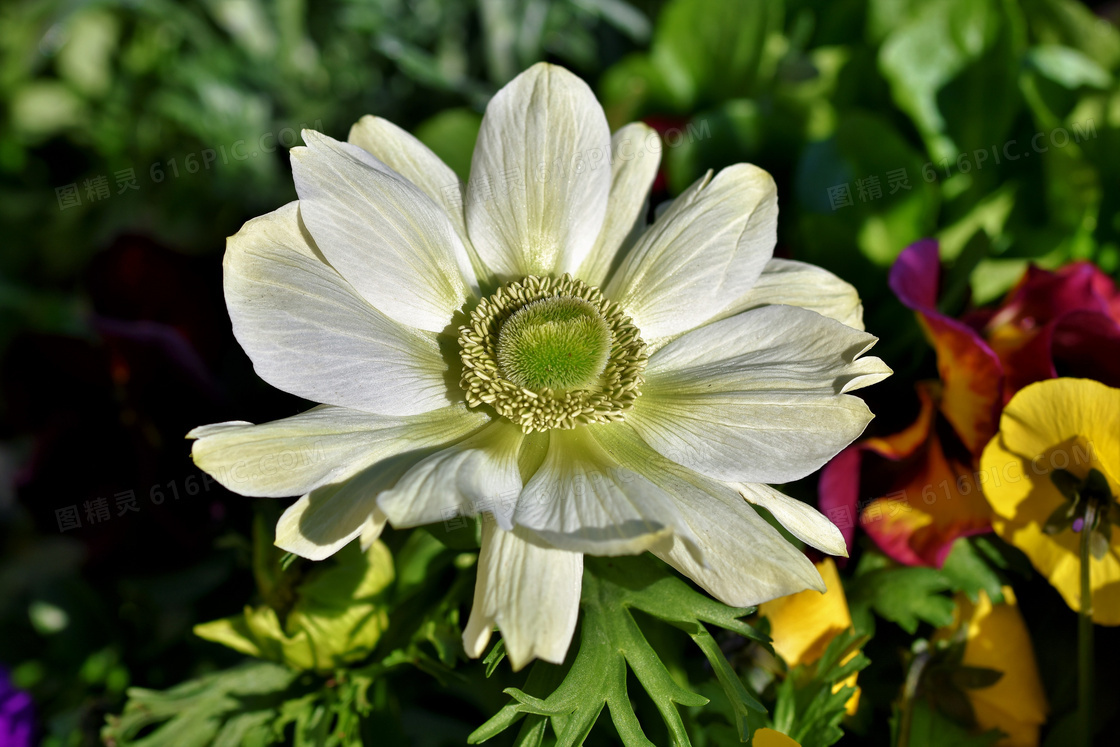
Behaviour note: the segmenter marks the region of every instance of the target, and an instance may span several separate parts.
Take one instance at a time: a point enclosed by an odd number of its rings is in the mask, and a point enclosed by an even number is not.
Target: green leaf
[[[980,589],[985,591],[994,605],[1003,602],[1002,582],[999,576],[982,554],[975,547],[968,538],[961,538],[955,541],[941,569],[941,573],[949,579],[953,590],[965,592],[973,602],[978,601]]]
[[[648,113],[693,112],[699,106],[711,105],[750,94],[771,78],[782,48],[779,42],[785,3],[745,3],[738,0],[671,0],[658,17],[649,54],[632,55],[610,69],[604,77],[603,98],[611,123],[615,126]]]
[[[736,0],[675,0],[664,8],[658,19],[651,52],[654,64],[663,75],[674,83],[673,88],[680,103],[689,108],[700,102],[718,101],[750,93],[760,76],[766,73],[772,52],[766,48],[770,34],[780,32],[784,12],[783,3],[743,3]]]
[[[1025,63],[1048,79],[1068,89],[1076,89],[1082,86],[1104,89],[1112,84],[1112,76],[1091,58],[1076,49],[1059,45],[1042,45],[1028,50]]]
[[[897,28],[885,39],[879,55],[879,67],[889,83],[895,103],[911,117],[924,139],[933,160],[957,157],[958,153],[999,141],[987,136],[955,139],[950,131],[950,118],[944,107],[954,107],[957,111],[956,122],[966,126],[985,125],[985,118],[976,109],[983,108],[989,123],[1002,125],[1009,121],[1010,107],[996,96],[988,95],[963,100],[958,96],[939,96],[950,85],[969,85],[967,70],[985,78],[990,74],[1005,79],[1003,89],[1015,92],[1011,55],[1000,55],[1001,59],[985,59],[987,52],[998,49],[1001,33],[1013,33],[1004,15],[1005,7],[991,0],[937,0],[922,5],[921,10]],[[1000,129],[989,124],[988,129]]]
[[[799,666],[792,670],[778,688],[773,721],[774,728],[788,735],[804,747],[828,747],[844,736],[839,724],[846,714],[846,703],[856,690],[848,685],[833,692],[834,686],[871,663],[859,650],[868,639],[850,629],[836,636],[829,644],[821,658],[813,663]]]
[[[747,714],[766,712],[762,705],[747,691],[703,623],[713,624],[756,640],[765,639],[740,619],[751,610],[729,608],[698,592],[649,556],[602,559],[586,557],[578,651],[560,682],[544,696],[537,673],[557,675],[559,668],[539,663],[534,666],[524,691],[514,688],[506,690],[515,700],[470,736],[471,744],[483,742],[507,729],[525,714],[532,714],[517,743],[540,745],[545,718],[551,723],[559,747],[582,744],[606,706],[625,745],[653,745],[641,727],[627,691],[627,670],[631,671],[654,702],[675,745],[691,745],[678,706],[701,707],[709,701],[678,683],[638,626],[632,611],[636,609],[686,632],[704,653],[734,710],[738,737],[746,742],[751,732]]]
[[[1098,16],[1086,5],[1075,0],[1024,0],[1022,4],[1029,24],[1032,37],[1045,44],[1063,45],[1077,49],[1106,69],[1113,69],[1120,61],[1120,34],[1114,25]]]
[[[486,668],[486,677],[490,678],[497,667],[505,658],[506,654],[504,640],[499,639],[497,643],[492,648],[483,661]]]
[[[885,619],[896,623],[911,635],[915,633],[920,622],[927,622],[937,627],[952,623],[954,606],[952,599],[940,593],[952,588],[952,583],[947,576],[931,568],[907,567],[883,569],[869,572],[854,579],[848,590],[848,599],[854,619],[857,615],[856,609],[870,608]]]
[[[393,559],[384,545],[377,541],[368,552],[362,552],[355,542],[338,554],[336,561],[315,567],[295,590],[296,599],[289,609],[278,611],[271,606],[247,607],[241,615],[197,625],[194,630],[202,638],[223,644],[245,654],[284,663],[297,669],[327,670],[368,657],[388,624],[384,592],[393,579]]]
[[[887,119],[870,113],[850,112],[841,120],[831,138],[806,144],[797,167],[795,194],[803,213],[798,230],[801,258],[853,279],[863,276],[874,278],[874,283],[864,279],[861,293],[882,293],[885,282],[857,266],[851,252],[840,247],[858,246],[866,263],[888,268],[905,246],[935,230],[940,191],[923,178],[923,156],[910,145]]]
[[[162,745],[181,747],[204,747],[214,744],[270,744],[280,739],[273,737],[273,724],[299,674],[283,666],[263,661],[249,661],[237,667],[189,681],[165,691],[131,688],[128,692],[128,701],[122,714],[111,718],[101,734],[104,741],[122,746],[155,747]],[[148,734],[145,730],[155,725],[159,725]]]

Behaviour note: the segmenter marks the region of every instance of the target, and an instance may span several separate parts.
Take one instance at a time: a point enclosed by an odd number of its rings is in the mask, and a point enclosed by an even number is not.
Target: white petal
[[[809,309],[858,330],[863,330],[863,308],[857,291],[853,286],[828,271],[816,266],[801,262],[776,258],[769,261],[755,285],[719,314],[718,319],[726,318],[748,310],[772,304],[790,305]]]
[[[444,209],[461,240],[470,249],[467,239],[461,182],[455,172],[424,144],[411,134],[385,119],[366,114],[350,130],[348,140],[351,144],[357,145],[413,184]]]
[[[464,649],[469,656],[478,657],[484,652],[494,625],[499,626],[513,670],[519,670],[536,657],[558,665],[563,662],[572,638],[577,620],[581,590],[583,558],[581,554],[542,547],[531,543],[486,521],[483,525],[482,542],[473,607],[463,635]]]
[[[413,461],[406,458],[404,461],[391,460],[367,469],[347,481],[322,486],[303,496],[284,512],[277,524],[275,545],[283,549],[310,560],[321,560],[330,556],[361,535],[376,508],[376,497],[383,490],[390,486]]]
[[[449,325],[453,314],[478,293],[477,282],[466,251],[445,211],[419,189],[360,148],[308,130],[302,134],[308,146],[291,150],[292,167],[303,219],[325,257],[367,301],[395,321],[424,330],[441,332]]]
[[[780,524],[793,535],[807,544],[829,554],[844,557],[848,556],[845,540],[836,525],[824,515],[808,504],[788,496],[764,484],[737,484],[740,494],[751,503],[762,507],[769,511]]]
[[[363,523],[359,533],[361,550],[365,553],[381,535],[387,522],[387,517],[380,509],[375,507],[365,522]]]
[[[510,521],[522,484],[518,464],[518,454],[523,438],[522,430],[502,419],[493,423],[469,438],[420,461],[401,478],[393,489],[381,495],[377,503],[396,527],[416,526],[446,520],[454,516],[492,512],[504,529],[512,528]]]
[[[811,562],[753,510],[732,486],[703,476],[656,453],[625,423],[611,426],[604,444],[622,465],[639,470],[650,481],[673,496],[686,523],[677,529],[670,544],[652,548],[655,554],[691,578],[726,604],[739,607],[752,606],[772,598],[810,588],[825,590],[819,575]]]
[[[750,607],[772,599],[812,588],[824,593],[826,587],[812,563],[786,540],[738,496],[703,496],[696,494],[696,504],[686,511],[691,529],[699,541],[706,564],[698,563],[693,553],[678,539],[666,550],[654,549],[656,555],[693,580],[719,600],[733,607]]]
[[[484,414],[457,405],[414,416],[383,416],[330,406],[320,406],[295,416],[255,426],[241,421],[198,427],[187,436],[195,440],[191,454],[195,464],[228,489],[239,494],[266,497],[284,497],[304,493],[322,485],[343,481],[382,459],[408,450],[442,445],[463,437],[485,425],[489,418]]]
[[[779,483],[799,479],[816,470],[861,434],[872,416],[862,400],[843,393],[879,381],[891,372],[878,358],[859,358],[877,338],[805,309],[788,306],[767,306],[695,329],[655,353],[649,361],[643,394],[626,420],[654,449],[671,459],[719,480],[755,483]]]
[[[597,555],[637,554],[665,541],[684,522],[672,497],[641,475],[620,466],[596,438],[595,433],[613,426],[591,426],[574,429],[550,431],[548,450],[543,462],[522,491],[514,518],[514,524],[529,530],[547,544],[563,549]]]
[[[681,333],[707,321],[753,286],[771,257],[776,240],[777,194],[773,180],[767,172],[748,164],[738,164],[724,169],[713,179],[710,173],[681,194],[630,250],[606,289],[606,295],[622,305],[647,341]]]
[[[594,244],[602,226],[611,182],[609,129],[603,111],[589,87],[576,76],[559,67],[539,62],[506,85],[493,97],[487,107],[473,155],[466,205],[467,228],[472,244],[485,265],[502,280],[532,275],[550,275],[577,268]]]
[[[651,151],[644,147],[649,137],[658,138],[656,131],[643,123],[631,123],[619,129],[611,138],[612,168],[612,180],[604,223],[593,248],[574,275],[590,285],[603,286],[616,262],[622,260],[620,255],[627,239],[636,228],[644,228],[650,190],[660,164],[660,151]]]
[[[445,375],[447,368],[433,334],[410,329],[390,320],[367,303],[321,256],[300,220],[298,203],[293,203],[250,221],[228,241],[224,262],[224,290],[235,336],[254,363],[255,370],[265,381],[289,393],[318,402],[391,415],[415,414],[447,406],[450,402]]]

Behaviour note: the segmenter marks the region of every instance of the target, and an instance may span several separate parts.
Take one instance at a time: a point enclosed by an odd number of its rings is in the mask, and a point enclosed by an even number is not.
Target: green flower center
[[[469,407],[487,405],[522,428],[526,433],[622,420],[640,394],[647,358],[646,349],[637,329],[617,304],[605,299],[600,290],[565,275],[559,279],[530,276],[503,286],[472,310],[468,324],[459,328],[460,355],[463,365],[461,384]]]
[[[577,297],[561,296],[536,300],[518,310],[502,324],[496,348],[499,370],[510,382],[527,388],[563,390],[592,385],[605,368],[610,352],[611,333],[606,322],[589,302]]]

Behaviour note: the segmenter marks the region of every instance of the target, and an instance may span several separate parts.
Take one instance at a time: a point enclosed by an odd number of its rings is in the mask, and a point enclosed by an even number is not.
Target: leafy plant
[[[582,597],[579,647],[569,667],[562,670],[547,664],[536,663],[524,690],[513,688],[505,690],[514,700],[471,735],[471,743],[482,743],[527,718],[516,743],[520,745],[542,745],[548,721],[560,745],[581,745],[597,721],[604,706],[608,706],[615,728],[626,745],[652,745],[636,716],[627,691],[627,670],[631,670],[656,706],[675,745],[692,745],[678,706],[699,707],[710,701],[677,682],[635,621],[634,610],[644,613],[686,632],[707,659],[733,709],[737,733],[746,742],[766,709],[749,693],[705,626],[705,622],[755,640],[766,640],[740,619],[752,610],[729,608],[698,592],[648,557],[601,559],[587,558]]]

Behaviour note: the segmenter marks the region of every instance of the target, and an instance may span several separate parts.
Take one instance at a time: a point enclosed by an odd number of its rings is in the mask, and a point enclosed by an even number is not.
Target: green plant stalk
[[[1096,517],[1095,506],[1090,502],[1085,514],[1085,520],[1081,530],[1080,545],[1080,595],[1078,653],[1079,664],[1078,671],[1079,709],[1078,719],[1080,724],[1081,744],[1085,747],[1092,747],[1092,705],[1094,676],[1092,602],[1090,578],[1090,544]]]
[[[917,654],[908,671],[904,684],[901,701],[899,725],[896,743],[896,747],[909,747],[914,700],[915,700],[922,673],[929,660],[929,653],[924,652]]]

